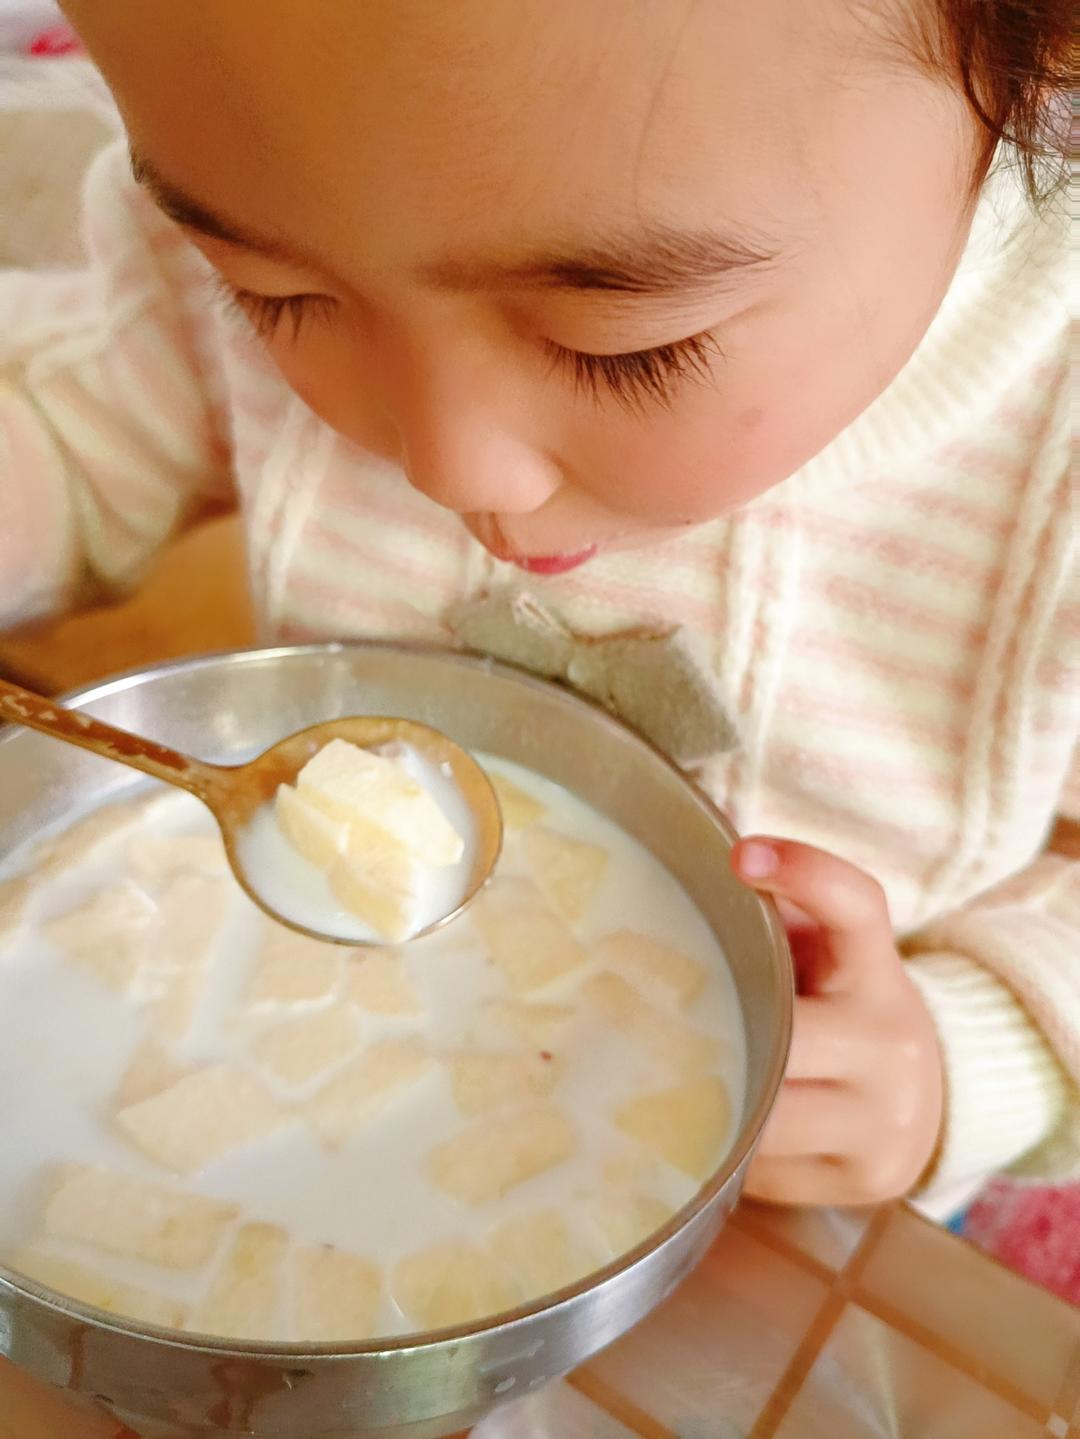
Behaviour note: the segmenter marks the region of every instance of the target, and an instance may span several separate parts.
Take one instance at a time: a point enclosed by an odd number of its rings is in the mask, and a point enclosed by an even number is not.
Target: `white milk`
[[[276,1084],[258,1067],[249,1047],[252,1036],[334,1001],[334,995],[299,1010],[256,1011],[244,1004],[246,986],[269,921],[231,880],[231,897],[194,1024],[175,1056],[184,1065],[226,1061],[260,1076],[282,1102],[298,1105],[296,1120],[269,1140],[235,1152],[193,1176],[174,1177],[140,1154],[112,1124],[113,1093],[140,1041],[144,1024],[135,1003],[106,989],[45,941],[39,926],[128,874],[128,848],[151,835],[211,833],[214,822],[197,800],[170,791],[77,867],[43,881],[34,893],[29,924],[6,945],[0,933],[0,1014],[5,1016],[0,1061],[0,1258],[40,1235],[41,1211],[54,1166],[71,1162],[99,1165],[240,1205],[244,1219],[278,1223],[300,1242],[337,1245],[391,1270],[396,1261],[440,1239],[466,1238],[480,1243],[505,1218],[557,1207],[603,1262],[618,1256],[604,1250],[588,1208],[605,1160],[631,1150],[609,1119],[613,1107],[660,1083],[651,1066],[624,1044],[587,1030],[560,1050],[561,1076],[552,1098],[572,1117],[582,1137],[577,1155],[477,1211],[434,1189],[425,1170],[430,1148],[463,1128],[445,1069],[439,1063],[336,1152],[326,1150],[304,1121],[299,1105],[331,1075],[296,1090]],[[744,1037],[738,1001],[722,952],[703,918],[670,874],[638,843],[556,784],[502,761],[483,761],[545,804],[544,825],[608,850],[608,866],[586,919],[574,928],[586,946],[611,930],[635,929],[675,945],[708,966],[706,989],[682,1018],[722,1041],[718,1072],[729,1089],[735,1129],[744,1103]],[[389,1017],[356,1010],[361,1046],[395,1035],[420,1034],[437,1055],[468,1048],[478,1009],[486,998],[508,995],[466,913],[443,930],[401,948],[407,973],[423,999],[421,1015]],[[196,1303],[212,1272],[170,1272],[107,1257],[85,1246],[50,1240],[51,1251],[154,1290]],[[690,1199],[698,1186],[679,1171],[660,1164],[650,1192],[673,1212]],[[569,1002],[590,966],[527,998],[544,1003]],[[415,1329],[389,1297],[384,1301],[377,1332],[388,1335]],[[499,873],[524,872],[520,834],[510,830]],[[5,861],[0,879],[33,868],[28,845]],[[286,1295],[279,1318],[280,1339],[304,1339],[291,1332]],[[268,867],[278,862],[268,841],[262,849]],[[729,1134],[715,1155],[718,1166],[733,1136]]]
[[[331,891],[327,873],[301,855],[282,834],[272,802],[262,806],[239,840],[239,857],[251,885],[276,912],[307,929],[323,935],[361,942],[382,942],[371,926],[342,906]],[[448,770],[435,765],[410,746],[400,746],[393,756],[430,795],[465,844],[461,860],[451,866],[418,865],[418,894],[411,917],[410,932],[415,934],[444,919],[460,906],[466,894],[476,848],[475,820],[464,797]]]

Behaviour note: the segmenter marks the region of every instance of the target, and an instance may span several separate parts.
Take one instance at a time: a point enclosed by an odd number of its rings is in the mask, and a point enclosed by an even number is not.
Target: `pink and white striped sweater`
[[[862,865],[883,882],[912,972],[938,1021],[949,1084],[946,1132],[925,1205],[939,1213],[997,1168],[1053,1177],[1080,1173],[1080,880],[1076,864],[1040,853],[1056,813],[1080,814],[1074,754],[1080,715],[1077,657],[1078,607],[1067,459],[1065,245],[1057,219],[1036,220],[1004,182],[985,193],[965,256],[943,305],[916,354],[882,397],[799,472],[745,509],[645,551],[604,556],[563,577],[526,576],[488,556],[453,516],[410,488],[397,468],[367,455],[329,429],[285,385],[244,322],[211,303],[205,262],[134,187],[121,146],[102,154],[87,179],[85,272],[0,276],[0,625],[134,586],[157,550],[207,497],[235,491],[246,521],[253,591],[267,640],[388,636],[477,643],[626,702],[622,708],[679,748],[678,722],[617,667],[635,663],[619,635],[650,631],[653,691],[685,683],[715,723],[715,751],[682,756],[740,828],[777,832],[818,844]]]

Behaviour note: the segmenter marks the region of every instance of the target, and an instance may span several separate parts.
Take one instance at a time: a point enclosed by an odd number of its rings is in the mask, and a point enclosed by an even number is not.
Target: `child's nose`
[[[561,487],[562,473],[556,458],[500,426],[491,415],[463,414],[446,417],[443,423],[414,423],[402,436],[403,464],[411,484],[441,506],[459,513],[528,513],[539,508]]]

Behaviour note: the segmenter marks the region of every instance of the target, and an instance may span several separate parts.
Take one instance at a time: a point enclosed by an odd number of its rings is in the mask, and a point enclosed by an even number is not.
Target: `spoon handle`
[[[189,791],[206,800],[219,788],[222,777],[219,766],[204,763],[168,747],[103,722],[79,710],[69,709],[33,692],[0,679],[0,720],[27,727],[119,762]]]

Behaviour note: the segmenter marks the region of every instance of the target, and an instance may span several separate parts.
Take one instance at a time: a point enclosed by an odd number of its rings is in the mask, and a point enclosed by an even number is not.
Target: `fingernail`
[[[738,861],[738,869],[744,877],[752,879],[763,879],[775,873],[779,867],[779,856],[774,847],[759,841],[749,841],[740,847]]]

